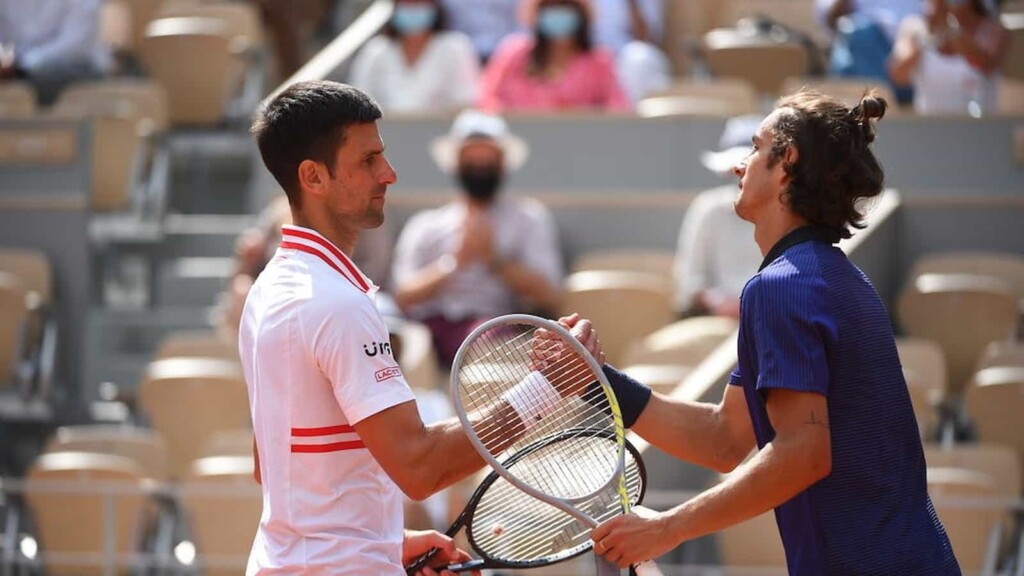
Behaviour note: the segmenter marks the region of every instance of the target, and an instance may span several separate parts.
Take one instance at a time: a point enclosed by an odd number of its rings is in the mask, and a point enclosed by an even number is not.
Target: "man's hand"
[[[539,329],[535,332],[531,345],[530,356],[532,369],[541,372],[563,397],[575,396],[584,393],[593,380],[590,370],[584,358],[579,355],[576,350],[547,330]],[[604,364],[604,356],[597,334],[589,320],[581,320],[577,313],[560,319],[559,323],[569,331],[600,364]]]
[[[597,526],[591,533],[595,552],[607,560],[623,568],[653,559],[666,553],[678,544],[668,534],[666,523],[662,514],[643,507],[634,507],[629,514],[615,517]]]
[[[494,256],[493,239],[493,227],[488,214],[485,210],[469,206],[462,227],[460,244],[456,252],[456,263],[461,267],[473,262],[479,261],[487,263],[491,262]]]
[[[472,559],[470,555],[457,547],[451,538],[435,531],[417,531],[405,530],[402,553],[402,560],[403,566],[407,566],[436,547],[439,551],[429,563],[434,567],[446,566],[454,562],[464,562]],[[448,571],[437,572],[432,566],[428,566],[415,573],[419,576],[454,576],[454,574]],[[480,576],[480,571],[473,571],[474,576]]]

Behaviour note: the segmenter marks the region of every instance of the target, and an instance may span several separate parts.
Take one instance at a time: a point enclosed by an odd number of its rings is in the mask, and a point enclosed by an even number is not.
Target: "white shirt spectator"
[[[755,242],[753,225],[739,218],[735,213],[734,204],[738,192],[735,185],[724,185],[700,193],[687,209],[679,235],[674,270],[677,309],[681,311],[689,310],[696,304],[695,299],[698,293],[705,290],[715,290],[724,296],[738,299],[745,284],[757,271],[762,260],[762,256]]]
[[[439,113],[452,112],[472,105],[476,98],[479,75],[479,63],[468,38],[460,32],[440,32],[432,35],[425,49],[415,63],[410,66],[404,55],[399,41],[380,34],[368,41],[354,61],[350,80],[351,84],[371,94],[385,111],[393,113]]]
[[[493,223],[495,248],[500,258],[518,262],[543,275],[554,286],[562,285],[563,267],[555,222],[547,208],[535,199],[519,199],[502,196],[488,209]],[[511,289],[483,263],[476,263],[456,272],[437,298],[412,307],[407,312],[410,317],[418,319],[439,315],[453,321],[475,317],[491,317],[522,310],[522,306]],[[466,206],[461,202],[453,202],[439,208],[418,213],[407,222],[396,245],[392,279],[397,285],[404,283],[418,271],[446,255],[455,254],[459,244],[459,231],[465,218]]]
[[[402,494],[355,433],[354,424],[385,409],[415,399],[392,355],[386,326],[373,304],[377,288],[341,251],[314,230],[285,225],[280,248],[251,288],[242,315],[239,343],[259,454],[264,504],[246,575],[336,573],[405,575],[400,561],[403,539]]]
[[[853,14],[862,15],[879,24],[883,28],[890,40],[895,39],[899,25],[903,18],[910,15],[919,14],[921,10],[921,0],[853,0]],[[828,29],[826,21],[826,16],[829,10],[838,0],[815,0],[815,17],[824,29]]]
[[[449,26],[453,29],[468,34],[477,53],[480,57],[489,57],[501,41],[508,35],[521,29],[519,18],[519,0],[442,0]]]
[[[595,0],[594,41],[608,48],[617,55],[630,41],[634,40],[631,34],[631,20],[630,11],[627,0]],[[640,10],[649,31],[649,43],[658,44],[662,38],[665,13],[663,0],[638,0]]]
[[[31,73],[48,65],[82,62],[102,71],[109,71],[113,65],[110,52],[101,42],[99,32],[99,17],[102,0],[0,0],[0,44],[13,44],[17,66]]]

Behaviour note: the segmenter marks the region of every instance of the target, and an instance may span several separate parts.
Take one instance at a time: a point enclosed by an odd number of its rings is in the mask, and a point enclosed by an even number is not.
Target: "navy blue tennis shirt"
[[[925,459],[887,312],[869,279],[833,244],[836,234],[823,228],[803,227],[784,237],[767,255],[758,273],[749,281],[742,292],[738,366],[729,384],[742,385],[759,449],[776,436],[766,410],[766,391],[775,387],[827,396],[832,461],[831,473],[774,510],[791,576],[856,575],[960,575],[952,549],[927,493]]]

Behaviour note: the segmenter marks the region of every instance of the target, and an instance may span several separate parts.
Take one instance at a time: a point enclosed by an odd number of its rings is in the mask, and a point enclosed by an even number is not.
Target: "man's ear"
[[[328,180],[325,166],[310,159],[307,159],[302,161],[298,167],[298,180],[301,189],[304,189],[315,195],[322,195],[326,193],[326,185]]]
[[[782,175],[782,183],[785,184],[791,179],[786,168],[794,166],[798,159],[799,153],[794,145],[790,145],[786,147],[781,159],[781,164],[783,168]]]

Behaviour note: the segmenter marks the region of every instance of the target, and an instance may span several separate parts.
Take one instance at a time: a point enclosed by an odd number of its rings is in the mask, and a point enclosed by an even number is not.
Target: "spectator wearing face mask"
[[[496,50],[484,71],[479,102],[482,108],[493,111],[520,111],[549,112],[565,110],[585,110],[626,111],[631,106],[617,76],[614,57],[607,48],[596,45],[592,37],[593,12],[590,0],[524,0],[522,16],[531,33],[509,36]]]
[[[446,17],[443,7],[435,0],[397,0],[393,16],[380,35],[368,41],[354,61],[349,82],[371,94],[387,113],[441,113],[452,112],[472,105],[476,98],[479,78],[479,64],[472,43],[466,35],[446,29]]]
[[[409,317],[422,321],[430,328],[441,366],[449,366],[461,342],[482,321],[508,313],[551,310],[556,307],[564,274],[556,226],[548,209],[536,200],[510,197],[502,192],[505,176],[523,165],[528,153],[526,142],[511,134],[503,118],[470,109],[457,117],[448,134],[435,140],[430,150],[439,167],[453,176],[460,190],[458,198],[439,208],[423,211],[411,217],[397,240],[392,275],[395,302]]]

